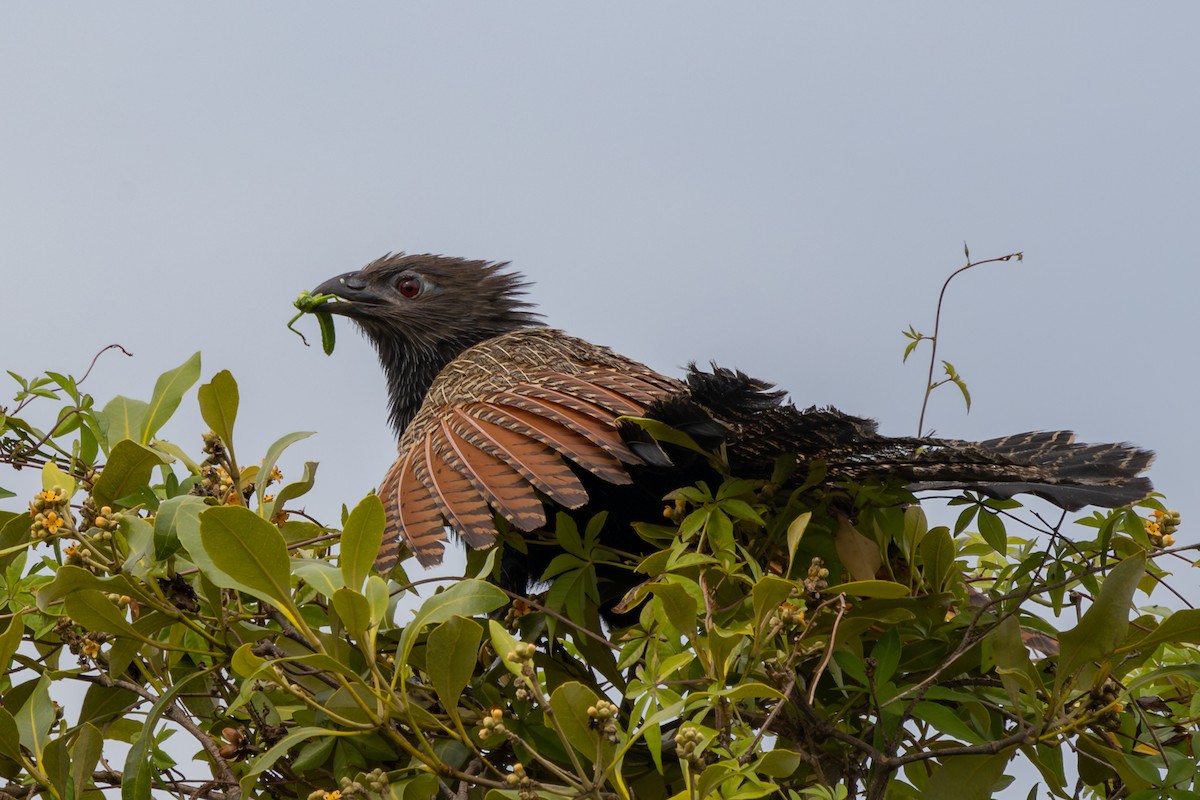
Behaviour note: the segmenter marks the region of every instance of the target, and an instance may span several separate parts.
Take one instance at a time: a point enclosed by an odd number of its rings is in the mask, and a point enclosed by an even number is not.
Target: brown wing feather
[[[425,438],[423,445],[424,460],[416,462],[416,474],[426,488],[446,519],[454,530],[470,547],[478,549],[490,546],[495,537],[495,528],[492,513],[465,475],[449,465],[440,453],[448,447],[444,439],[442,429],[438,428]]]
[[[639,377],[607,370],[595,370],[585,374],[589,383],[598,386],[614,391],[634,401],[643,406],[647,406],[673,393]]]
[[[631,478],[618,459],[592,440],[570,428],[542,415],[511,405],[490,404],[481,404],[473,413],[480,418],[507,428],[518,430],[535,439],[544,443],[598,477],[613,484],[627,484],[631,482]]]
[[[517,387],[514,391],[497,395],[490,400],[494,403],[501,404],[525,411],[551,420],[585,437],[626,464],[643,464],[642,460],[628,448],[620,438],[614,425],[615,415],[610,415],[597,419],[597,415],[581,411],[573,407],[553,401],[547,397],[520,393],[525,387]],[[574,404],[583,404],[578,399],[557,393],[553,393]],[[603,410],[589,404],[585,404],[602,414]]]
[[[380,574],[386,575],[392,569],[399,559],[399,550],[404,534],[400,521],[398,504],[399,500],[397,491],[402,460],[398,459],[389,469],[379,487],[378,492],[384,508],[386,523],[381,548],[376,558],[375,565]]]
[[[413,464],[414,460],[422,459],[423,455],[418,448],[413,448],[401,461],[397,491],[398,501],[398,521],[403,531],[404,539],[423,566],[441,563],[445,540],[443,515],[430,493],[417,477]]]
[[[449,447],[446,455],[453,454],[455,460],[447,462],[464,474],[480,494],[479,503],[484,509],[489,503],[518,528],[529,532],[545,525],[546,519],[542,503],[527,480],[522,475],[499,458],[472,445],[459,428],[463,416],[456,419],[442,419]]]
[[[537,377],[542,385],[589,402],[607,411],[609,415],[638,415],[644,411],[644,407],[620,392],[599,385],[588,380],[590,376],[555,373],[545,373]]]
[[[632,481],[624,465],[644,463],[621,439],[615,423],[618,416],[643,414],[648,405],[678,390],[678,385],[649,371],[630,376],[605,364],[570,374],[574,369],[525,372],[517,385],[497,385],[494,392],[454,398],[453,391],[440,397],[444,405],[423,406],[401,442],[406,451],[388,473],[381,488],[388,522],[378,564],[392,567],[403,539],[423,564],[440,563],[447,524],[473,548],[486,547],[494,541],[493,508],[521,530],[531,531],[547,524],[540,491],[561,507],[577,508],[587,503],[588,495],[566,459],[609,483],[627,484]]]
[[[528,383],[515,386],[510,390],[512,394],[548,401],[586,415],[603,424],[610,425],[615,415],[613,411],[574,395],[549,386],[535,383]]]
[[[567,508],[577,508],[586,503],[588,496],[579,480],[555,450],[520,429],[514,429],[483,418],[488,408],[482,404],[474,404],[463,411],[456,412],[479,433],[479,438],[467,438],[472,444],[502,459],[555,502]]]

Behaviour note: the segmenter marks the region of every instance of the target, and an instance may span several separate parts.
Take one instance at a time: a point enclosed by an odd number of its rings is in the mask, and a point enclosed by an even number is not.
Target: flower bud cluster
[[[202,496],[209,496],[217,498],[224,503],[229,502],[234,492],[233,480],[224,467],[207,465],[201,468],[201,481],[194,487],[193,492]]]
[[[503,724],[504,714],[503,709],[497,708],[492,708],[483,718],[481,722],[481,726],[477,733],[480,739],[487,739],[496,734],[502,735],[507,733],[507,727]]]
[[[784,627],[790,628],[803,626],[805,623],[805,608],[794,603],[786,601],[778,606],[775,613],[776,616]]]
[[[216,433],[210,430],[202,435],[203,445],[201,450],[208,455],[202,464],[209,465],[217,464],[226,458],[227,452],[224,444]]]
[[[683,520],[687,515],[687,501],[682,498],[675,498],[673,505],[665,506],[663,510],[663,517],[667,520],[676,525],[681,524]]]
[[[829,576],[829,570],[823,566],[823,560],[818,557],[813,557],[805,579],[802,582],[806,591],[811,595],[817,595],[823,590],[828,587],[827,577]]]
[[[533,659],[537,650],[535,645],[518,642],[514,647],[513,651],[507,655],[507,660],[512,663],[521,664],[521,674],[529,679],[535,676],[535,670]]]
[[[61,642],[66,645],[69,651],[78,658],[81,666],[85,667],[89,666],[88,661],[95,662],[101,652],[101,645],[109,638],[107,634],[89,631],[81,632],[69,617],[60,617],[55,624],[53,630]]]
[[[683,760],[688,761],[694,768],[703,765],[703,757],[699,750],[703,743],[703,735],[699,729],[691,725],[685,724],[678,731],[675,737],[675,745],[678,756]]]
[[[1152,545],[1159,548],[1170,547],[1175,543],[1174,532],[1179,528],[1181,521],[1181,513],[1176,510],[1163,511],[1155,509],[1150,518],[1143,520],[1144,527]]]
[[[334,791],[316,790],[308,795],[308,800],[339,800],[346,798],[366,796],[370,793],[382,795],[388,790],[390,783],[384,770],[377,768],[368,773],[359,773],[353,778],[344,775],[339,782],[339,789]]]
[[[64,549],[64,555],[67,563],[97,572],[107,571],[109,567],[98,553],[107,552],[123,517],[130,512],[117,511],[110,506],[96,508],[92,499],[88,498],[85,502],[81,517],[89,522],[84,533],[76,534],[81,544],[71,544]],[[119,595],[111,595],[109,600],[122,607],[129,605],[130,599]]]
[[[538,795],[537,791],[538,784],[527,773],[522,763],[518,762],[513,764],[512,772],[506,776],[506,781],[509,785],[518,788],[518,800],[538,800]]]
[[[29,505],[29,512],[32,519],[31,534],[35,539],[47,539],[53,536],[73,532],[73,520],[66,495],[59,486],[38,493]]]
[[[1120,693],[1118,685],[1111,681],[1106,681],[1102,686],[1093,688],[1089,693],[1088,701],[1086,707],[1090,712],[1098,712],[1095,718],[1096,724],[1113,731],[1119,730],[1122,721],[1120,715],[1124,710],[1124,705],[1118,700]]]
[[[515,630],[518,622],[521,618],[531,613],[532,609],[527,602],[519,598],[513,600],[508,609],[504,621],[506,628],[510,630]]]
[[[617,706],[606,700],[599,700],[596,705],[588,707],[587,712],[589,719],[589,726],[597,730],[611,743],[616,744],[618,731],[616,719],[618,711]]]

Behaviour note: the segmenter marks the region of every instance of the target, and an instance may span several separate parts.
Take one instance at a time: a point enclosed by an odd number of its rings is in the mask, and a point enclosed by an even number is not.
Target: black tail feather
[[[913,491],[967,489],[1002,499],[1030,493],[1072,512],[1087,506],[1118,507],[1138,501],[1154,491],[1149,479],[1140,475],[1153,461],[1154,453],[1124,443],[1102,444],[1076,443],[1071,431],[1030,432],[975,442],[944,439],[881,436],[873,420],[854,417],[831,408],[798,410],[768,383],[714,365],[709,373],[690,365],[687,381],[692,399],[730,429],[727,445],[732,471],[742,475],[768,474],[779,454],[793,453],[805,460],[824,459],[831,476],[853,479],[894,477],[906,481]]]

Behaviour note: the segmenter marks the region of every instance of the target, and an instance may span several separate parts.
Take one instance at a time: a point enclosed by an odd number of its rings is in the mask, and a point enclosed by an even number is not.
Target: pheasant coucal
[[[798,410],[769,385],[721,367],[707,373],[691,366],[681,382],[607,349],[543,325],[524,298],[525,281],[505,264],[404,253],[385,256],[360,270],[331,278],[313,291],[340,298],[320,308],[355,320],[376,348],[388,382],[391,423],[399,436],[399,456],[379,486],[388,524],[377,564],[384,573],[396,563],[403,542],[424,566],[440,563],[449,529],[473,548],[486,548],[495,541],[494,512],[525,533],[546,529],[548,505],[574,510],[616,494],[618,506],[640,506],[647,516],[662,509],[662,494],[688,481],[685,475],[663,483],[664,454],[621,416],[651,416],[693,433],[698,441],[724,442],[732,472],[743,477],[766,477],[780,454],[823,460],[832,478],[896,477],[915,490],[965,488],[1002,498],[1029,492],[1070,511],[1089,505],[1116,507],[1143,499],[1153,487],[1140,473],[1151,464],[1153,453],[1123,444],[1076,444],[1070,431],[1024,433],[980,442],[880,436],[874,422],[829,409]],[[538,577],[555,553],[533,553],[506,558],[504,582],[519,590]],[[623,550],[639,547],[627,524],[610,532]]]

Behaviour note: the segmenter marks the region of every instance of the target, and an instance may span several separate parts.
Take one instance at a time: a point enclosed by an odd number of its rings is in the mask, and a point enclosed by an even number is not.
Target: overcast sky
[[[282,461],[293,476],[304,459],[322,462],[308,511],[327,520],[375,486],[395,453],[373,350],[343,321],[331,359],[284,329],[296,293],[393,250],[510,261],[536,283],[532,293],[551,323],[674,373],[691,359],[734,365],[789,389],[797,404],[827,403],[879,419],[887,433],[914,434],[924,378],[922,362],[899,363],[908,323],[929,333],[940,282],[961,263],[964,239],[977,259],[1024,251],[1025,262],[986,266],[958,278],[949,291],[940,353],[964,373],[976,401],[969,417],[951,392],[933,402],[930,423],[944,436],[979,438],[1030,429],[1072,427],[1086,440],[1127,439],[1160,452],[1152,477],[1188,522],[1196,483],[1197,279],[1195,233],[1200,215],[1200,118],[1196,4],[775,3],[147,4],[7,3],[0,12],[0,367],[28,374],[50,369],[81,374],[96,350],[118,341],[136,356],[105,355],[87,385],[102,403],[117,392],[147,399],[156,376],[202,349],[205,375],[231,368],[241,386],[238,450],[245,460],[290,430],[319,431]],[[197,451],[201,426],[192,400],[162,435]]]

